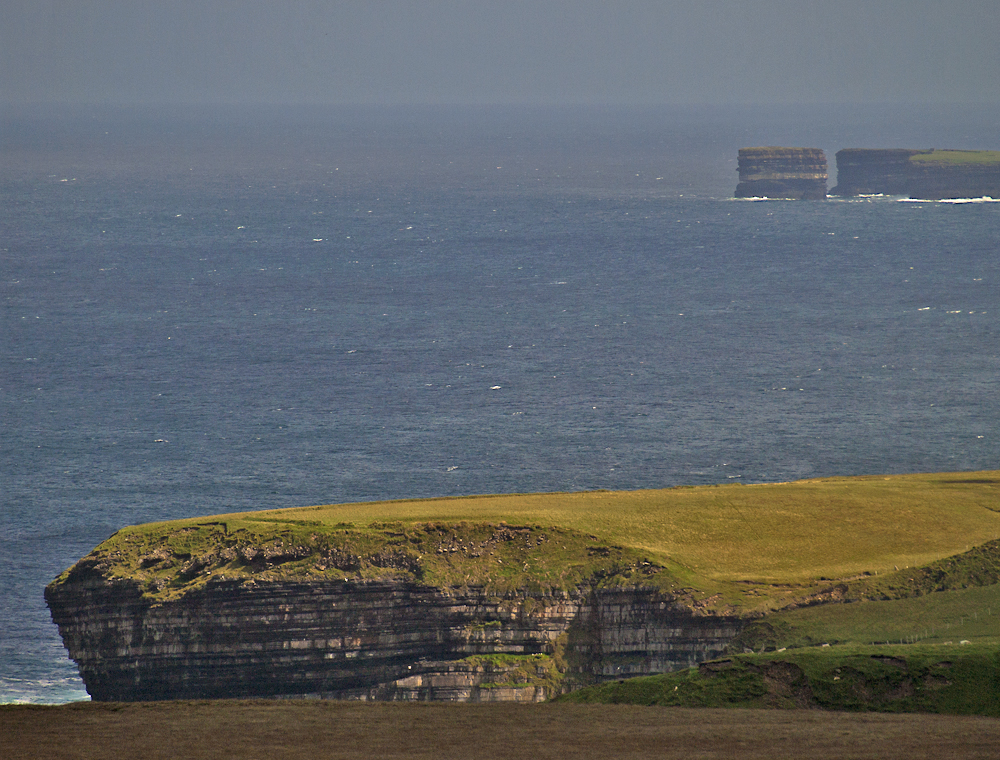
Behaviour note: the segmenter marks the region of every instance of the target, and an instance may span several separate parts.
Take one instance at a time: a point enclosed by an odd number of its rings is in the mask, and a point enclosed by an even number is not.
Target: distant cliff
[[[813,148],[765,147],[752,147],[739,149],[738,160],[739,182],[735,192],[735,198],[762,197],[784,199],[825,199],[827,194],[827,160],[822,150]]]
[[[926,199],[993,197],[1000,198],[1000,151],[915,150],[911,149],[842,149],[836,155],[838,182],[830,194],[843,196],[877,194],[898,195]]]
[[[119,533],[47,587],[46,602],[92,698],[100,701],[305,696],[370,700],[541,701],[585,684],[681,669],[720,655],[745,624],[739,616],[707,609],[661,567],[628,550],[567,530],[487,525],[444,525],[321,532],[314,526],[265,541],[227,525],[209,524],[168,529],[151,537],[135,529]],[[545,581],[549,561],[560,574],[561,582]],[[491,566],[503,581],[484,575]]]

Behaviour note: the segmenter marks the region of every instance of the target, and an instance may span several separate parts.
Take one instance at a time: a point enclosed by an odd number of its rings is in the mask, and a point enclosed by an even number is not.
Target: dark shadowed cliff
[[[873,194],[900,195],[923,199],[976,198],[985,196],[1000,198],[1000,152],[991,151],[916,150],[910,149],[844,149],[837,152],[838,183],[830,194],[844,196]]]

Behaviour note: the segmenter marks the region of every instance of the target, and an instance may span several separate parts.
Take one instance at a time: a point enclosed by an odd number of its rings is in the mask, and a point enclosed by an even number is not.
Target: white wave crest
[[[920,203],[934,203],[957,204],[962,204],[995,203],[1000,202],[1000,198],[995,199],[990,196],[983,196],[976,198],[959,198],[937,199],[902,198],[898,199],[899,202]]]

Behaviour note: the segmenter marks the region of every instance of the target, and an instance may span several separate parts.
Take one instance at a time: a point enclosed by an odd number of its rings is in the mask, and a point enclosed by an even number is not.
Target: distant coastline
[[[1000,151],[917,149],[843,149],[836,153],[838,183],[828,194],[836,196],[895,195],[932,200],[961,198],[1000,197]],[[755,147],[739,149],[739,183],[734,194],[738,198],[766,197],[779,199],[820,200],[827,198],[827,162],[824,152],[818,148]]]
[[[838,185],[831,190],[831,195],[852,196],[867,194],[902,195],[914,198],[933,199],[988,197],[1000,197],[1000,151],[932,150],[886,149],[845,149],[837,152]]]

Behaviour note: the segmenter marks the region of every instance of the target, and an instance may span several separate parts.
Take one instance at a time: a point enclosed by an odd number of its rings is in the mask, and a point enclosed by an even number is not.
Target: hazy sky
[[[2,0],[0,7],[0,100],[10,102],[152,103],[156,102],[471,103],[977,102],[1000,103],[1000,0],[621,0],[617,2],[542,0]]]

